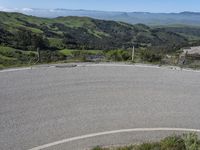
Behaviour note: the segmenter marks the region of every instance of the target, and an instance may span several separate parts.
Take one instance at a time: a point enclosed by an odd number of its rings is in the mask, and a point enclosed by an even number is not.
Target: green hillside
[[[98,20],[85,17],[60,17],[52,19],[40,18],[31,16],[27,16],[22,14],[16,13],[10,13],[0,12],[0,29],[2,34],[4,34],[4,37],[1,37],[1,45],[4,41],[7,45],[18,48],[22,47],[16,47],[16,43],[13,43],[15,36],[21,31],[25,32],[29,32],[32,34],[40,34],[50,42],[52,48],[58,49],[63,47],[67,48],[90,49],[103,49],[130,48],[134,44],[139,45],[149,45],[153,46],[164,45],[176,45],[178,46],[186,42],[185,38],[179,35],[169,32],[163,30],[153,29],[141,24],[135,25],[130,25],[125,23],[119,22]],[[7,43],[5,41],[5,39],[9,39]],[[56,45],[58,41],[60,45]],[[30,46],[29,44],[24,46]],[[51,43],[54,42],[54,44]]]
[[[200,40],[200,27],[196,26],[187,26],[179,25],[176,25],[172,26],[163,26],[162,29],[163,27],[166,31],[173,32],[177,33],[189,39],[190,40]]]
[[[157,51],[160,53],[173,52],[180,49],[181,47],[188,46],[189,41],[188,40],[189,38],[181,34],[165,28],[151,28],[147,26],[142,24],[132,25],[126,23],[120,22],[108,21],[100,20],[84,17],[61,17],[50,19],[24,15],[19,13],[12,13],[0,12],[0,44],[1,62],[5,62],[2,60],[3,56],[8,57],[2,53],[2,47],[6,47],[14,49],[17,51],[31,51],[35,52],[38,47],[42,51],[45,60],[52,61],[51,58],[55,61],[62,59],[64,59],[66,55],[63,54],[61,50],[66,49],[91,50],[109,50],[124,49],[122,50],[130,49],[134,44],[136,48],[143,48],[152,50]],[[13,58],[19,60],[18,57],[13,56]],[[24,59],[24,63],[28,63]]]

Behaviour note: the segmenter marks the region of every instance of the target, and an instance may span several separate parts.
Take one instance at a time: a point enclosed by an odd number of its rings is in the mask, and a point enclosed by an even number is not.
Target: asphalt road
[[[167,68],[141,67],[122,65],[82,65],[75,67],[40,67],[29,69],[0,72],[0,150],[24,150],[61,140],[88,134],[109,131],[125,129],[146,128],[181,128],[200,129],[200,72],[174,70]],[[115,144],[123,144],[135,141],[138,142],[142,139],[155,139],[170,133],[166,131],[160,132],[131,132],[102,136],[71,142],[49,147],[46,149],[83,149],[94,146],[96,144],[108,145]]]

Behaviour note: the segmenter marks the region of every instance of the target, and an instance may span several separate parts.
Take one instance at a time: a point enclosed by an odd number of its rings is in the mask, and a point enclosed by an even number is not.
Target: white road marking
[[[47,144],[30,149],[28,150],[40,150],[50,147],[65,143],[66,143],[79,140],[84,139],[100,136],[112,134],[122,133],[135,132],[142,132],[146,131],[144,132],[161,131],[173,131],[190,132],[196,132],[200,133],[200,129],[195,129],[179,128],[135,128],[133,129],[125,129],[109,131],[103,132],[95,133],[79,136],[66,139],[65,139],[58,141]]]
[[[30,70],[32,68],[30,67],[26,68],[16,68],[10,69],[0,70],[0,73],[7,72],[20,71],[26,70]]]

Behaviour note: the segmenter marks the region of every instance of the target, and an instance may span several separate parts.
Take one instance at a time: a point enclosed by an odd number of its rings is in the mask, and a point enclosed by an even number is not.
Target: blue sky
[[[0,0],[0,7],[3,8],[43,8],[52,9],[56,8],[77,9],[82,9],[95,10],[116,11],[135,11],[162,12],[172,12],[191,11],[200,12],[200,0]]]

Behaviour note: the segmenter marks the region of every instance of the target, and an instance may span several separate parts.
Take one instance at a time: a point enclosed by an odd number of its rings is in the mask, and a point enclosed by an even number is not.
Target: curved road
[[[0,149],[5,150],[24,150],[29,149],[53,142],[89,134],[115,130],[145,128],[177,128],[200,129],[200,72],[190,71],[173,70],[168,68],[148,67],[135,66],[119,64],[102,64],[98,65],[90,64],[80,64],[76,67],[35,67],[32,69],[26,69],[0,72]],[[170,132],[161,132],[143,133],[145,132],[129,133],[119,133],[115,135],[110,135],[81,140],[49,147],[46,149],[82,149],[99,144],[111,145],[112,144],[123,144],[127,142],[139,141],[145,137],[157,138],[165,135]]]

